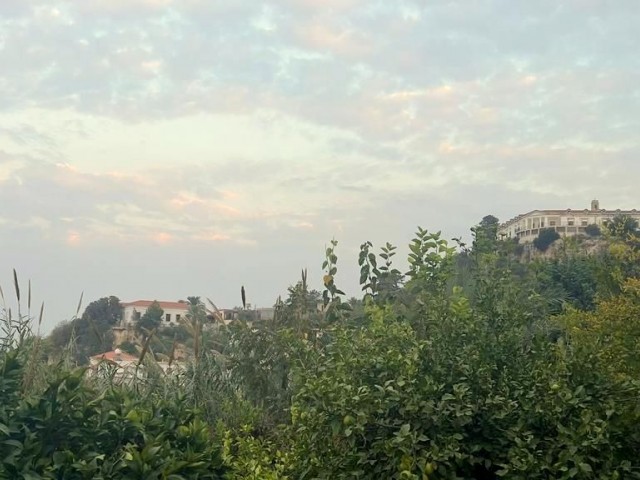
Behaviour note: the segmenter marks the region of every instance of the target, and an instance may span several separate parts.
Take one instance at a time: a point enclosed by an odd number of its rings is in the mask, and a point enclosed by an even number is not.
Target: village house
[[[145,365],[139,365],[139,358],[116,348],[115,350],[95,355],[89,358],[90,367],[87,371],[87,375],[99,378],[109,378],[118,383],[132,383],[136,380],[144,378],[147,373]],[[162,371],[166,375],[178,375],[186,372],[186,364],[182,362],[175,362],[159,361],[155,363]]]
[[[130,383],[137,378],[142,378],[142,370],[138,368],[138,358],[123,351],[118,348],[114,350],[89,357],[89,368],[86,375],[97,377],[106,378],[111,378],[118,383]]]
[[[569,209],[561,210],[535,210],[518,216],[500,225],[498,232],[498,238],[505,239],[517,238],[521,243],[528,243],[533,241],[543,229],[552,228],[562,236],[573,236],[585,234],[588,225],[596,225],[601,228],[618,215],[625,215],[640,221],[640,210],[609,210],[601,209],[598,200],[592,200],[590,209],[578,210]]]

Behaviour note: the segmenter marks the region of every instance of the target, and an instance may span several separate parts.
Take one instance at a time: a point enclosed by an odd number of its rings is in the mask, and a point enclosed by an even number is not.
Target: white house
[[[95,355],[89,358],[90,363],[90,367],[87,371],[87,375],[99,378],[109,378],[118,383],[132,383],[136,380],[144,378],[148,372],[144,365],[139,365],[139,361],[138,357],[131,355],[117,348],[115,350]],[[158,361],[157,365],[165,375],[180,375],[186,373],[187,365],[183,362],[175,362]]]
[[[598,200],[592,200],[590,209],[578,210],[569,209],[561,210],[535,210],[518,216],[500,225],[498,232],[498,239],[517,238],[523,243],[532,242],[543,229],[552,228],[562,236],[573,236],[583,234],[589,225],[596,225],[601,227],[618,215],[625,215],[640,221],[640,210],[609,210],[601,209]]]
[[[163,326],[179,325],[189,311],[189,303],[183,301],[177,302],[159,301],[157,302],[164,311]],[[127,303],[122,303],[123,310],[122,321],[122,326],[127,327],[134,326],[138,319],[145,314],[148,308],[153,302],[148,300],[140,300]]]

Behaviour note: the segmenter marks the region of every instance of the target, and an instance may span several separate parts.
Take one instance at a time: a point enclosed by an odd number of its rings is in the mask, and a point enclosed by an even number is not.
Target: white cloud
[[[11,207],[4,215],[2,244],[43,275],[28,253],[45,251],[76,266],[74,272],[108,271],[90,278],[105,288],[122,283],[136,289],[123,272],[130,268],[157,290],[181,280],[210,280],[203,259],[213,255],[218,270],[237,268],[236,284],[257,273],[251,266],[265,263],[281,275],[275,283],[285,287],[298,268],[334,234],[352,251],[364,239],[404,241],[417,223],[459,235],[486,213],[509,216],[534,207],[580,206],[597,195],[605,205],[638,208],[634,178],[640,177],[639,104],[640,64],[636,31],[640,15],[636,0],[620,0],[613,9],[607,2],[538,0],[433,1],[307,0],[213,2],[208,0],[102,0],[41,2],[5,0],[0,2],[0,186],[0,203]],[[226,282],[215,286],[225,292]]]

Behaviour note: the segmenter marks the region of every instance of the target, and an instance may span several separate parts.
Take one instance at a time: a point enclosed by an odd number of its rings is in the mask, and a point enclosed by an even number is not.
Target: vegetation
[[[586,227],[585,228],[585,232],[588,236],[593,237],[598,237],[602,234],[600,227],[595,224],[591,224]]]
[[[617,215],[607,224],[607,228],[610,234],[617,237],[622,238],[626,238],[630,236],[636,236],[638,232],[638,221],[629,216],[625,215]]]
[[[640,479],[640,322],[640,240],[636,230],[616,229],[605,232],[606,248],[589,253],[576,242],[562,241],[552,255],[524,263],[514,242],[496,239],[497,218],[488,216],[475,228],[472,246],[449,244],[440,233],[419,229],[409,245],[408,270],[403,274],[394,264],[397,248],[389,243],[377,250],[371,242],[362,243],[358,257],[362,298],[346,300],[338,282],[338,244],[334,239],[326,249],[321,292],[310,287],[306,271],[277,303],[275,319],[263,322],[209,323],[205,306],[197,297],[189,297],[190,313],[179,331],[192,353],[184,375],[164,374],[154,363],[151,338],[139,353],[143,375],[131,386],[87,375],[62,361],[48,367],[39,336],[28,333],[29,315],[13,318],[6,307],[0,366],[0,478],[151,478],[304,479]],[[177,338],[178,330],[166,331],[167,337]]]
[[[81,317],[74,317],[71,321],[63,323],[55,327],[49,338],[49,346],[52,352],[62,352],[69,348],[72,349],[73,360],[80,364],[86,364],[89,357],[109,349],[113,341],[112,327],[119,322],[121,315],[121,309],[120,300],[114,296],[108,296],[89,303]],[[77,316],[81,306],[82,298],[78,305]]]
[[[155,302],[154,300],[137,322],[136,327],[139,331],[146,335],[155,330],[161,325],[164,318],[164,311],[156,300]]]
[[[533,240],[533,244],[540,252],[546,252],[553,243],[560,238],[560,235],[552,228],[541,229],[541,230],[537,238]]]

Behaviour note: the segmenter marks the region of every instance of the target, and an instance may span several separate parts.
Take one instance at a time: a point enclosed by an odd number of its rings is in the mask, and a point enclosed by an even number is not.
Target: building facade
[[[189,311],[189,303],[185,302],[175,302],[159,301],[157,302],[164,311],[163,326],[172,326],[179,325]],[[134,326],[141,316],[145,314],[148,308],[154,301],[139,300],[127,303],[122,303],[123,310],[122,323],[122,327],[130,327]]]
[[[517,238],[521,243],[528,243],[533,241],[543,229],[552,228],[562,236],[572,236],[585,234],[588,225],[597,225],[601,228],[618,215],[625,215],[640,221],[640,210],[609,210],[601,209],[598,200],[592,200],[590,209],[578,210],[569,209],[563,210],[536,210],[520,215],[500,225],[498,232],[498,238],[503,239]]]
[[[89,357],[90,365],[86,375],[106,379],[110,379],[116,383],[124,383],[131,384],[138,380],[144,379],[147,374],[147,367],[140,364],[139,358],[122,351],[121,349],[117,348],[114,350]],[[186,372],[187,365],[183,362],[174,361],[170,363],[166,361],[159,361],[154,363],[165,375],[179,375]]]

